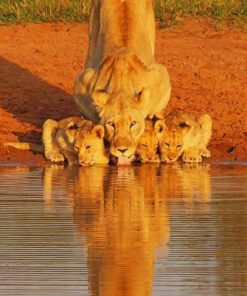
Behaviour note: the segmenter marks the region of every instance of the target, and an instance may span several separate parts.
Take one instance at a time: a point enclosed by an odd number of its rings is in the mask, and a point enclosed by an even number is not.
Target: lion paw
[[[48,151],[50,152],[45,151],[45,155],[46,159],[51,161],[54,162],[63,162],[64,160],[64,156],[58,152],[54,151]]]
[[[200,149],[199,152],[201,156],[206,157],[210,157],[211,155],[210,151],[206,148],[202,148],[204,149]]]
[[[200,154],[198,152],[196,153],[184,153],[182,158],[184,162],[191,163],[195,163],[202,162],[202,158]]]

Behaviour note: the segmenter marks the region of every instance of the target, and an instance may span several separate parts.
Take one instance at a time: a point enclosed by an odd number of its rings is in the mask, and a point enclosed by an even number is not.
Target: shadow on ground
[[[71,115],[78,114],[75,104],[71,95],[56,86],[50,84],[36,76],[26,69],[19,66],[3,58],[0,58],[0,98],[1,96],[0,106],[19,120],[36,126],[37,127],[41,127],[45,119],[49,118],[58,119]]]

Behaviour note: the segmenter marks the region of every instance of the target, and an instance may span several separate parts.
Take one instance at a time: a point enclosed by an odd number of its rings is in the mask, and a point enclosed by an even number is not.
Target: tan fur
[[[43,145],[36,144],[32,143],[25,142],[19,143],[21,142],[9,142],[2,144],[7,147],[12,147],[21,150],[29,150],[38,153],[42,153],[44,152]]]
[[[160,118],[169,100],[171,89],[169,77],[166,68],[162,65],[155,63],[154,54],[155,27],[152,0],[127,0],[123,1],[109,0],[94,0],[91,9],[89,32],[89,47],[84,70],[78,75],[75,81],[74,96],[77,105],[85,118],[105,125],[107,131],[106,136],[110,143],[110,152],[117,157],[123,156],[130,157],[134,155],[137,142],[145,128],[145,118],[155,116]]]
[[[142,162],[144,163],[149,162],[159,162],[158,149],[158,139],[155,132],[154,125],[152,120],[146,120],[145,123],[145,130],[144,132],[139,139],[137,143],[136,150],[136,158]]]
[[[210,157],[210,152],[207,147],[212,135],[212,120],[208,113],[196,118],[180,110],[178,110],[168,115],[165,121],[160,120],[156,122],[155,127],[156,132],[159,142],[159,148],[161,156],[161,160],[168,163],[176,161],[181,155],[184,162],[201,162],[203,157]]]
[[[69,164],[89,165],[94,164],[106,164],[109,160],[105,153],[104,142],[104,127],[100,125],[95,125],[90,121],[76,117],[69,117],[59,121],[48,119],[44,122],[42,138],[43,145],[37,145],[29,143],[7,143],[4,145],[14,147],[18,149],[31,150],[35,152],[44,153],[46,159],[55,162],[62,162],[66,159]]]

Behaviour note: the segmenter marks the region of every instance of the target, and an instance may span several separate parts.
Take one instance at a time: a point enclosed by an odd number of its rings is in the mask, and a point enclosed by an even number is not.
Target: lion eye
[[[168,143],[164,143],[164,146],[169,147],[171,145]]]
[[[86,145],[86,148],[87,150],[91,148],[91,145]]]
[[[108,125],[114,128],[115,126],[114,122],[110,121],[106,123],[108,124],[106,125]]]
[[[177,145],[177,148],[181,148],[183,146],[181,145]]]
[[[135,126],[137,122],[136,121],[132,121],[130,125],[130,128],[134,126],[134,124]]]

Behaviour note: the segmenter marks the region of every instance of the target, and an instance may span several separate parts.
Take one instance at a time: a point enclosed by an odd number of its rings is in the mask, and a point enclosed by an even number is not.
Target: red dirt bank
[[[29,24],[23,25],[4,26],[0,27],[1,40],[0,47],[1,60],[0,83],[0,164],[45,165],[44,157],[32,153],[5,148],[2,144],[7,141],[23,141],[40,142],[41,126],[46,118],[60,119],[67,116],[79,114],[71,95],[75,76],[83,66],[88,43],[86,24]],[[157,61],[166,65],[170,74],[172,82],[172,96],[167,112],[178,107],[195,114],[207,112],[212,116],[214,124],[214,132],[210,147],[212,154],[212,162],[225,160],[238,161],[247,160],[247,108],[246,93],[247,71],[246,57],[247,53],[247,33],[226,28],[219,32],[215,30],[213,24],[206,20],[191,18],[176,28],[162,29],[157,29],[156,53]]]

